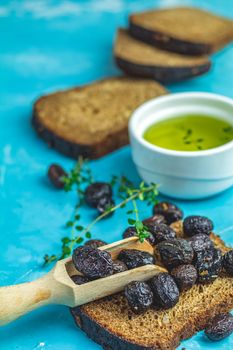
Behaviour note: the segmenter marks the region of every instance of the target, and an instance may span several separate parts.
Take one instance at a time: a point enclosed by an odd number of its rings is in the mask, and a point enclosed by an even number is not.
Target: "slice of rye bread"
[[[134,79],[123,77],[116,77],[95,82],[88,85],[54,93],[40,98],[34,105],[33,118],[32,122],[37,132],[47,143],[51,147],[66,155],[77,159],[79,155],[91,159],[98,158],[123,146],[128,144],[128,122],[132,113],[139,105],[148,100],[167,93],[167,90],[157,82],[139,79]]]
[[[196,8],[182,7],[171,8],[160,10],[154,10],[142,13],[132,14],[129,19],[130,25],[130,32],[134,37],[163,49],[189,55],[199,55],[213,52],[221,48],[233,40],[233,21]]]
[[[222,312],[229,312],[233,307],[233,278],[228,276],[223,275],[208,285],[196,285],[188,291],[181,294],[180,299],[177,305],[171,309],[167,310],[161,310],[151,309],[141,315],[137,315],[133,314],[128,305],[126,299],[122,293],[90,303],[81,307],[73,308],[71,311],[77,325],[92,339],[99,344],[106,350],[172,350],[176,348],[182,340],[190,337],[200,330],[205,328],[209,320],[216,315]],[[229,250],[218,236],[211,234],[211,237],[217,247],[224,252]],[[177,232],[177,236],[183,236],[181,221],[172,225]]]
[[[114,53],[117,65],[128,74],[148,78],[153,78],[162,83],[169,83],[179,81],[200,75],[208,71],[210,67],[210,62],[208,56],[186,56],[179,54],[170,52],[156,48],[132,37],[127,30],[119,29],[117,35],[114,49]]]

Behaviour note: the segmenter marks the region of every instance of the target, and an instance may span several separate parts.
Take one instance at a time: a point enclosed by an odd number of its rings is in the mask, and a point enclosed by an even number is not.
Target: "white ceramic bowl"
[[[145,140],[143,137],[144,132],[149,126],[157,121],[182,115],[183,114],[192,114],[211,115],[228,121],[233,125],[233,100],[222,96],[210,93],[194,92],[192,93],[178,93],[165,96],[151,100],[138,108],[133,114],[130,120],[129,127],[129,131],[133,160],[142,179],[147,183],[153,182],[160,184],[160,192],[171,197],[186,199],[198,199],[214,195],[225,190],[233,185],[233,141],[219,147],[207,150],[190,152],[169,150],[153,145]]]

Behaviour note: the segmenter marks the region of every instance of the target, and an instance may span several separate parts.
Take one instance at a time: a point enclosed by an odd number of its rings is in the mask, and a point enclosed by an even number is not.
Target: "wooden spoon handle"
[[[2,287],[0,289],[0,325],[4,325],[33,310],[45,305],[56,303],[60,303],[61,296],[56,292],[59,290],[57,281],[55,281],[51,272],[39,279],[32,282],[17,285]]]

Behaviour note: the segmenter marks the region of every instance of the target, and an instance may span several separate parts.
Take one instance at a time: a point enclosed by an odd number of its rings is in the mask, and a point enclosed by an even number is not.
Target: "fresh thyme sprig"
[[[84,229],[79,223],[81,216],[79,212],[80,207],[84,204],[84,195],[85,191],[84,186],[91,184],[94,180],[91,170],[88,165],[87,160],[80,157],[78,161],[68,174],[61,179],[64,183],[64,188],[65,192],[69,192],[73,190],[77,191],[78,201],[76,205],[71,219],[65,223],[65,227],[70,230],[70,237],[66,236],[61,239],[62,245],[61,250],[61,254],[58,256],[54,254],[50,255],[46,254],[44,257],[44,264],[48,264],[54,261],[62,259],[70,256],[75,245],[81,244],[85,240],[79,233]],[[88,232],[86,232],[85,237],[89,239],[92,235]]]
[[[79,210],[84,201],[84,186],[88,185],[94,181],[91,171],[86,162],[84,162],[81,158],[75,166],[64,180],[65,186],[65,191],[70,191],[73,189],[77,189],[78,198],[78,202],[75,208],[72,219],[66,223],[66,227],[71,229],[70,237],[67,236],[62,238],[61,254],[58,256],[54,254],[52,255],[45,255],[44,260],[45,264],[65,258],[71,255],[73,248],[84,241],[85,238],[91,238],[91,229],[101,220],[107,216],[112,212],[125,207],[130,201],[133,206],[132,210],[127,211],[127,215],[134,214],[136,218],[128,217],[128,223],[136,228],[136,229],[140,242],[143,242],[150,235],[147,228],[139,218],[139,211],[137,205],[137,200],[144,201],[149,205],[157,202],[158,189],[156,184],[147,185],[143,182],[141,182],[139,187],[135,187],[131,181],[125,177],[112,176],[111,186],[116,187],[116,189],[118,196],[121,200],[119,203],[112,207],[106,209],[106,211],[97,217],[86,227],[79,224],[80,218]]]
[[[80,157],[78,161],[75,165],[73,169],[65,176],[62,179],[64,183],[64,189],[67,193],[75,188],[78,192],[79,200],[82,199],[84,194],[83,187],[84,184],[90,184],[95,181],[94,180],[91,169],[89,167],[87,161],[81,157]]]
[[[114,176],[112,182],[115,183],[119,182],[118,191],[119,196],[123,199],[123,207],[128,198],[131,202],[132,200],[133,210],[127,211],[127,215],[135,213],[135,219],[131,218],[128,219],[128,223],[136,228],[136,229],[140,242],[142,242],[150,236],[148,229],[139,218],[139,211],[137,205],[137,200],[143,201],[147,202],[147,205],[156,204],[158,200],[157,201],[158,191],[158,187],[155,183],[148,186],[143,182],[140,183],[139,188],[135,188],[132,182],[125,177],[121,177],[120,180]]]

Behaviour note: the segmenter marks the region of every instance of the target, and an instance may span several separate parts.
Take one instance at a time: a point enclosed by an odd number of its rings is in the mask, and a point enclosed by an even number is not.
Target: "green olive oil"
[[[218,147],[233,140],[233,126],[226,121],[211,116],[201,115],[185,115],[163,120],[153,124],[146,130],[143,136],[145,140],[154,145],[167,149],[179,151],[200,151]]]

